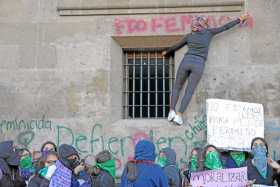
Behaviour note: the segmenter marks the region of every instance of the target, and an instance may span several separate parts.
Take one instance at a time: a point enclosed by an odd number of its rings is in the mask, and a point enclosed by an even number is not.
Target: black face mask
[[[72,169],[74,170],[79,164],[80,166],[80,161],[76,159],[69,159],[68,161],[71,168]]]

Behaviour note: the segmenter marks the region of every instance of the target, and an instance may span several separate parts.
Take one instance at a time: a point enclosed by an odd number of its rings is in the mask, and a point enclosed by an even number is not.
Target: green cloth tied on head
[[[245,161],[245,153],[243,152],[236,151],[232,151],[231,150],[230,155],[235,162],[238,167],[240,167],[242,163],[246,162]]]
[[[100,163],[96,163],[96,167],[97,167],[103,170],[108,172],[114,179],[116,175],[116,163],[114,159],[113,159]]]
[[[212,152],[208,152],[206,155],[206,157],[204,161],[204,164],[208,169],[213,170],[217,169],[221,169],[223,168],[222,165],[219,155],[217,151],[210,151]]]

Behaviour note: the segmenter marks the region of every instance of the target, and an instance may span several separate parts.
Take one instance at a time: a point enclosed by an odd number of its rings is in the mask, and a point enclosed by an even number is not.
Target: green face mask
[[[213,170],[218,169],[222,169],[222,165],[221,160],[220,161],[219,155],[217,151],[210,151],[212,152],[208,152],[204,161],[204,165],[209,169]]]
[[[96,163],[96,165],[97,167],[102,169],[108,172],[109,172],[110,176],[111,175],[114,179],[116,175],[116,163],[114,159],[110,160],[109,160],[105,162],[101,163]]]
[[[167,163],[167,158],[164,156],[159,156],[157,160],[157,164],[161,166],[161,167],[165,167]]]
[[[24,156],[26,157],[22,157],[20,160],[20,168],[24,169],[28,169],[33,167],[32,162],[32,157],[30,156]]]
[[[190,170],[193,171],[197,171],[198,165],[198,159],[196,155],[192,155],[191,160]]]
[[[232,151],[231,150],[230,154],[233,160],[234,160],[238,167],[240,167],[243,162],[244,164],[245,158],[245,154],[244,152]]]

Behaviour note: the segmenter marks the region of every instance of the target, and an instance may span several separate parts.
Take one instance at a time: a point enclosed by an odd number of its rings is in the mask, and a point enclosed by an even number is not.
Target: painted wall
[[[182,127],[175,127],[163,120],[121,120],[122,80],[122,52],[120,46],[111,38],[112,36],[167,35],[183,34],[189,32],[191,18],[194,14],[186,13],[172,14],[90,16],[59,16],[57,10],[58,0],[24,0],[18,1],[10,0],[0,2],[0,112],[0,140],[14,139],[16,143],[31,149],[38,149],[44,141],[52,140],[59,144],[64,143],[72,144],[84,155],[107,149],[118,159],[118,173],[128,158],[133,157],[133,147],[137,140],[147,137],[151,138],[158,148],[168,145],[172,146],[178,153],[178,162],[181,166],[188,161],[189,152],[192,147],[205,144],[205,99],[213,97],[218,98],[263,103],[265,110],[266,137],[269,143],[273,157],[280,159],[279,147],[280,129],[279,121],[280,117],[280,71],[279,34],[280,2],[276,0],[249,0],[246,9],[252,14],[248,23],[218,36],[213,39],[204,75],[185,115],[186,125]],[[209,18],[212,26],[220,26],[241,13],[205,13]],[[177,67],[187,47],[177,52],[175,58]]]

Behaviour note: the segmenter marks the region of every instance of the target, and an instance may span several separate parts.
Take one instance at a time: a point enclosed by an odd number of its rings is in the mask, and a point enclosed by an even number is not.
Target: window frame
[[[165,48],[130,48],[128,49],[123,49],[123,60],[122,64],[123,76],[123,83],[122,98],[123,96],[122,109],[123,119],[162,119],[167,117],[169,109],[170,102],[169,101],[175,78],[175,62],[173,56],[162,58],[161,53]],[[136,98],[135,84],[136,64],[136,53],[140,53],[141,60],[140,65],[140,85],[139,98],[140,102],[139,106],[135,104]],[[144,92],[147,93],[148,97],[147,102],[149,103],[146,105],[143,104],[143,76],[143,56],[148,55],[147,59],[148,63],[147,65],[148,69],[148,79],[147,77],[148,85],[148,90]],[[151,54],[154,54],[155,60],[155,78],[155,90],[156,91],[151,91],[150,83],[151,77],[150,73],[151,63]],[[129,86],[130,75],[129,70],[129,66],[133,66],[133,86],[132,91]],[[158,61],[160,55],[162,62],[162,77],[157,76],[158,70]],[[133,54],[133,65],[128,64],[129,59],[128,54]],[[162,93],[162,105],[158,105],[158,96],[161,91]],[[152,92],[155,94],[154,106],[151,103],[151,99],[150,97]],[[158,90],[158,80],[162,80],[163,81],[162,86],[162,90]],[[151,114],[151,107],[156,107],[155,108],[155,114],[153,117]],[[132,92],[133,98],[132,99],[132,104],[130,106],[129,95]],[[136,116],[136,107],[140,107],[140,114]],[[143,107],[147,107],[147,115],[143,115]],[[165,77],[166,72],[165,71],[166,66],[168,66],[168,77]],[[166,88],[165,81],[169,81],[169,88]],[[158,107],[162,107],[162,115],[159,115],[160,108]],[[132,115],[130,115],[130,107],[132,107]],[[168,94],[167,97],[168,97],[166,102],[166,93]]]

